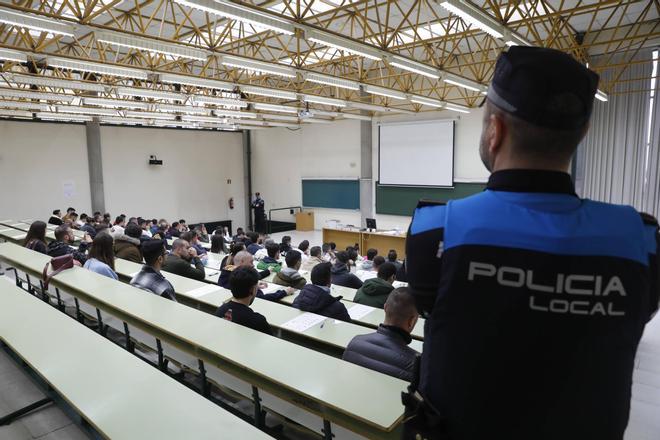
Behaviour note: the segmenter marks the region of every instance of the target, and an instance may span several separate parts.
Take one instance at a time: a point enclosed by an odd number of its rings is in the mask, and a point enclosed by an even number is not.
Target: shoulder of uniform
[[[427,200],[420,200],[417,207],[414,212],[413,218],[410,227],[410,234],[417,234],[431,230],[444,228],[446,213],[446,204],[442,202],[438,202]]]
[[[446,205],[446,202],[439,201],[435,200],[425,199],[421,199],[418,201],[417,208],[418,208],[430,206],[442,206]]]
[[[658,220],[653,216],[647,213],[641,212],[640,211],[640,216],[644,224],[646,225],[658,227]]]

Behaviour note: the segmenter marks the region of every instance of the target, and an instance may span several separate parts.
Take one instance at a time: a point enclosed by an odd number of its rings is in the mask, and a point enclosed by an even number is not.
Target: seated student
[[[110,227],[112,226],[111,221],[111,217],[110,213],[105,213],[103,216],[103,220],[102,222]]]
[[[359,255],[357,248],[353,246],[348,246],[345,251],[348,253],[349,260],[348,264],[350,270],[350,267],[356,267],[361,258]]]
[[[211,239],[211,247],[210,252],[217,254],[228,253],[227,245],[223,236],[221,235],[215,234],[210,237]]]
[[[397,260],[398,256],[396,250],[392,249],[388,251],[387,260],[387,261],[395,265],[398,271],[402,266],[402,263]]]
[[[61,216],[61,211],[58,209],[52,211],[52,215],[50,217],[48,221],[49,224],[57,225],[58,226],[63,224],[63,222]]]
[[[249,306],[253,303],[258,291],[258,272],[252,267],[239,267],[234,270],[230,276],[229,283],[233,298],[219,307],[215,314],[220,317],[238,324],[267,334],[272,335],[272,331],[265,317],[258,313],[253,311]]]
[[[84,268],[104,276],[117,280],[118,276],[114,270],[114,262],[115,256],[113,250],[113,238],[107,232],[103,232],[96,235],[89,250],[88,258],[84,265]]]
[[[259,250],[262,248],[262,247],[260,243],[260,237],[259,233],[255,232],[248,232],[249,243],[246,242],[246,246],[248,247],[245,249],[253,255]]]
[[[190,231],[186,223],[185,219],[180,219],[178,223],[179,223],[179,231],[182,233]]]
[[[75,237],[70,226],[66,225],[61,225],[55,229],[54,233],[55,237],[55,241],[48,242],[47,253],[50,257],[57,257],[69,254],[73,255],[74,260],[83,265],[86,260],[85,254],[92,240],[90,236],[86,234],[84,238],[81,242],[77,250],[70,246],[74,241]]]
[[[280,245],[280,251],[281,255],[286,256],[287,252],[288,252],[292,249],[291,244],[291,237],[289,236],[282,236],[282,241]]]
[[[267,250],[268,244],[272,244],[276,242],[275,241],[269,238],[264,237],[263,241],[262,248],[257,251],[254,255],[255,260],[257,261],[261,261],[268,256],[268,252]],[[278,252],[279,250],[279,244],[278,246]]]
[[[365,270],[372,270],[373,268],[373,260],[378,254],[378,250],[373,248],[369,248],[367,252],[366,257],[360,264],[358,269]]]
[[[302,261],[301,252],[288,252],[285,258],[286,268],[282,268],[273,278],[273,283],[285,286],[292,287],[296,289],[300,289],[306,285],[307,283],[306,279],[300,275],[299,271]]]
[[[27,248],[43,254],[47,254],[47,247],[45,239],[46,232],[47,226],[45,222],[40,221],[36,221],[31,224],[24,241],[23,246]]]
[[[418,315],[414,298],[406,287],[394,289],[390,294],[384,306],[385,314],[385,322],[380,325],[375,333],[355,336],[348,345],[343,355],[343,360],[410,382],[413,378],[415,361],[419,353],[408,346],[412,340],[410,334],[418,320]]]
[[[309,250],[310,244],[308,240],[304,240],[298,245],[298,250],[301,254],[302,261],[305,262],[309,257]]]
[[[383,308],[389,294],[394,288],[392,284],[396,278],[396,268],[392,263],[386,262],[379,267],[376,278],[367,279],[362,286],[357,291],[354,298],[354,302],[378,308]]]
[[[210,243],[210,238],[207,230],[204,223],[195,227],[194,230],[197,234],[200,242],[206,243]]]
[[[235,242],[243,241],[245,238],[245,234],[243,228],[239,227],[238,227],[236,231],[236,234],[232,237],[232,241]]]
[[[141,243],[141,251],[144,258],[145,262],[140,271],[131,279],[130,284],[135,287],[148,291],[165,298],[176,302],[176,298],[174,289],[170,282],[161,274],[161,269],[166,257],[165,243],[161,240],[150,240]]]
[[[153,235],[151,231],[150,230],[149,225],[150,221],[147,220],[142,218],[138,218],[137,224],[141,229],[142,230],[140,239],[142,240],[151,239]]]
[[[376,278],[380,266],[386,262],[385,257],[378,255],[373,259],[372,270],[360,270],[356,271],[356,275],[363,282],[369,279]],[[398,272],[397,274],[397,280],[399,279]]]
[[[222,229],[221,235],[222,235],[227,243],[230,243],[232,240],[232,238],[229,232],[229,230],[227,226],[223,226]],[[217,229],[216,230],[217,232]]]
[[[178,222],[173,222],[170,227],[166,231],[166,238],[169,239],[175,238],[179,238],[181,234],[181,229]]]
[[[113,225],[110,230],[110,234],[115,238],[119,236],[124,235],[126,223],[124,217],[120,216],[116,217],[115,221]]]
[[[140,250],[140,245],[141,243],[140,238],[142,235],[142,229],[135,223],[129,223],[124,230],[125,233],[115,237],[114,250],[116,258],[120,258],[137,263],[142,263],[143,259]]]
[[[181,239],[177,239],[173,241],[171,253],[167,256],[161,270],[189,278],[202,281],[206,278],[204,267],[195,250],[186,240]]]
[[[225,256],[221,262],[220,268],[222,269],[229,265],[233,265],[233,258],[240,252],[245,250],[245,245],[241,242],[234,242],[230,247],[228,255]]]
[[[96,223],[96,217],[87,217],[85,223],[81,226],[80,230],[85,232],[85,233],[89,234],[92,239],[96,236],[97,232],[96,228],[94,227],[94,223]]]
[[[150,231],[152,235],[159,229],[159,224],[157,219],[153,219],[152,218],[151,223],[149,226],[149,231]]]
[[[222,270],[217,284],[224,288],[229,288],[230,286],[229,280],[233,271],[240,267],[250,267],[254,268],[254,258],[249,252],[242,250],[235,255],[232,260],[232,264],[226,265]],[[264,294],[261,289],[268,286],[264,283],[260,283],[258,292],[256,297],[272,301],[277,301],[285,296],[294,294],[294,289],[290,288],[285,290],[281,289],[273,293]],[[270,275],[269,270],[264,270],[258,273],[259,279],[262,279]]]
[[[262,270],[269,270],[270,272],[277,273],[282,269],[282,265],[279,261],[280,257],[279,245],[272,240],[266,244],[266,248],[267,256],[262,259],[257,265],[257,269]]]
[[[75,212],[70,212],[65,215],[62,219],[63,224],[66,224],[70,226],[75,229],[78,229],[78,226],[76,225],[78,218],[78,214]]]
[[[334,264],[336,258],[334,253],[335,252],[331,251],[331,247],[330,243],[324,243],[322,246],[322,258],[325,262],[329,262]]]
[[[323,259],[321,258],[322,252],[321,247],[315,246],[310,249],[309,254],[309,258],[302,263],[301,270],[310,271],[318,264],[323,262]]]
[[[198,256],[203,257],[208,252],[205,248],[199,244],[199,238],[196,231],[187,231],[182,233],[180,238],[187,241],[192,248],[194,248]]]
[[[325,262],[319,264],[314,267],[311,273],[311,279],[312,283],[304,286],[294,301],[292,305],[300,310],[317,314],[344,321],[350,322],[351,319],[345,306],[340,302],[341,296],[337,297],[333,297],[330,293],[331,279],[331,263]]]
[[[362,287],[362,281],[354,274],[349,271],[349,264],[350,260],[348,252],[344,251],[341,251],[336,254],[336,261],[332,268],[332,284],[357,289]]]
[[[76,221],[74,225],[75,228],[77,229],[81,229],[84,224],[86,223],[88,216],[86,213],[82,213]]]

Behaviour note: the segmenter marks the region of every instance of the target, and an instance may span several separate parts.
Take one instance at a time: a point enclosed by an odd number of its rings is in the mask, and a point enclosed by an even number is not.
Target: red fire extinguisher
[[[233,197],[230,197],[228,202],[229,206],[230,209],[234,209],[234,201]]]

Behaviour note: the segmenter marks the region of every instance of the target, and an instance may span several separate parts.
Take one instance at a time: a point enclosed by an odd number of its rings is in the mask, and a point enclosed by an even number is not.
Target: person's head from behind
[[[369,248],[366,255],[368,261],[373,261],[373,260],[378,254],[378,250],[373,248]]]
[[[350,259],[348,252],[344,251],[341,251],[336,253],[336,258],[337,264],[342,264],[346,265],[349,263]]]
[[[186,220],[184,219],[180,219],[179,222],[178,222],[181,227],[185,227],[186,225]]]
[[[25,239],[24,244],[25,246],[33,240],[38,240],[45,243],[45,238],[47,226],[45,222],[41,221],[36,221],[31,224]]]
[[[392,291],[389,295],[384,306],[385,316],[384,324],[398,327],[404,330],[408,333],[411,333],[415,326],[419,317],[414,298],[407,287],[400,287]]]
[[[180,238],[173,241],[172,246],[172,254],[176,255],[186,260],[190,258],[190,243],[186,240]]]
[[[392,284],[396,279],[396,275],[397,269],[395,265],[389,262],[386,262],[378,267],[377,277]]]
[[[114,240],[110,234],[106,232],[98,233],[93,240],[89,253],[89,258],[93,258],[102,262],[114,269],[114,253],[113,248]]]
[[[233,259],[233,265],[239,267],[253,267],[253,263],[254,259],[253,255],[248,252],[249,251],[242,250],[235,255]]]
[[[250,231],[247,235],[251,243],[256,244],[258,243],[259,238],[259,234],[258,232]]]
[[[390,262],[396,262],[398,257],[396,250],[392,249],[388,252],[387,260]]]
[[[558,50],[534,47],[512,47],[507,52],[503,52],[497,62],[493,79],[487,95],[480,145],[480,154],[485,167],[491,171],[506,169],[544,169],[566,172],[576,148],[587,132],[598,82],[598,75],[586,68],[571,56]]]
[[[304,240],[299,244],[298,249],[303,253],[308,253],[309,248],[310,246],[310,244],[308,240]]]
[[[310,256],[312,257],[321,258],[322,256],[322,250],[320,246],[313,246],[310,250]]]
[[[386,262],[385,258],[383,256],[379,255],[377,255],[373,260],[373,270],[377,271],[380,267],[382,265]]]
[[[336,244],[335,242],[331,242],[329,243],[330,247],[330,249],[333,253],[336,249]]]
[[[180,238],[189,242],[190,245],[193,245],[196,241],[196,234],[192,231],[186,231],[180,235]]]
[[[165,242],[162,240],[147,240],[142,243],[141,249],[146,265],[152,267],[158,271],[164,262],[166,254]]]
[[[244,229],[242,227],[238,227],[236,233],[237,236],[241,236],[244,235]]]
[[[59,226],[55,229],[54,233],[56,240],[69,244],[73,243],[74,239],[74,235],[70,226],[66,224]]]
[[[211,253],[219,253],[223,252],[224,248],[224,240],[222,235],[217,235],[215,234],[210,237],[211,239]]]
[[[125,225],[125,221],[124,217],[120,215],[116,217],[114,224],[115,225],[122,227]]]
[[[356,249],[353,247],[350,246],[346,248],[346,252],[348,255],[350,261],[354,262],[356,261],[358,257],[358,253]]]
[[[66,214],[69,214],[73,212],[75,212],[75,208],[71,207],[68,207],[66,212],[68,213]]]
[[[328,243],[323,243],[322,246],[322,253],[325,254],[329,252],[330,250],[330,244]]]
[[[88,216],[86,213],[82,213],[80,216],[80,221],[85,222],[86,222],[89,217]]]
[[[328,262],[323,262],[315,265],[311,272],[311,280],[314,285],[327,287],[331,286],[331,280],[332,274],[331,272],[332,268],[332,264]]]
[[[268,242],[266,245],[266,250],[269,257],[273,259],[278,260],[280,257],[280,249],[278,244],[274,242]]]
[[[293,268],[291,269],[299,270],[301,266],[302,256],[300,252],[295,251],[291,251],[286,254],[285,261],[288,268]]]
[[[179,223],[175,221],[171,225],[171,229],[179,230]]]
[[[234,298],[251,305],[257,293],[259,278],[258,272],[253,267],[247,266],[242,266],[233,270],[229,278],[229,283],[230,289]]]
[[[125,229],[124,234],[129,237],[131,238],[138,239],[142,236],[142,228],[136,223],[128,223],[128,224]]]
[[[61,217],[61,211],[58,209],[56,209],[52,211],[52,215],[57,217]]]
[[[148,226],[149,222],[145,219],[141,218],[139,218],[137,222],[138,226],[143,230],[146,230]]]
[[[283,236],[282,239],[282,245],[289,246],[290,246],[291,241],[291,237],[289,236]]]
[[[128,224],[135,223],[137,224],[137,218],[135,217],[130,217],[128,220]]]

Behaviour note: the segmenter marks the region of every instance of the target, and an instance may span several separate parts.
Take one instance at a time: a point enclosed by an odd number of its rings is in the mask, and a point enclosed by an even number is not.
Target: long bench
[[[293,420],[309,422],[309,414],[316,416],[321,427],[316,430],[329,439],[334,434],[339,438],[347,438],[339,428],[370,438],[397,438],[403,411],[399,395],[406,386],[405,382],[243,327],[183,305],[167,300],[81,268],[76,267],[54,276],[51,286],[66,292],[118,319],[153,336],[174,349],[186,353],[190,358],[202,360],[206,367],[206,375],[215,367],[237,392],[245,396],[260,390],[254,400]],[[20,270],[38,275],[49,257],[9,243],[0,244],[0,258]]]
[[[180,439],[184,438],[209,439],[229,438],[264,439],[271,437],[128,353],[116,345],[8,282],[0,281],[0,340],[102,436],[110,439]],[[2,422],[8,423],[37,405],[33,404],[4,418]],[[36,403],[48,403],[49,397]],[[48,335],[48,342],[44,343],[44,335]]]

